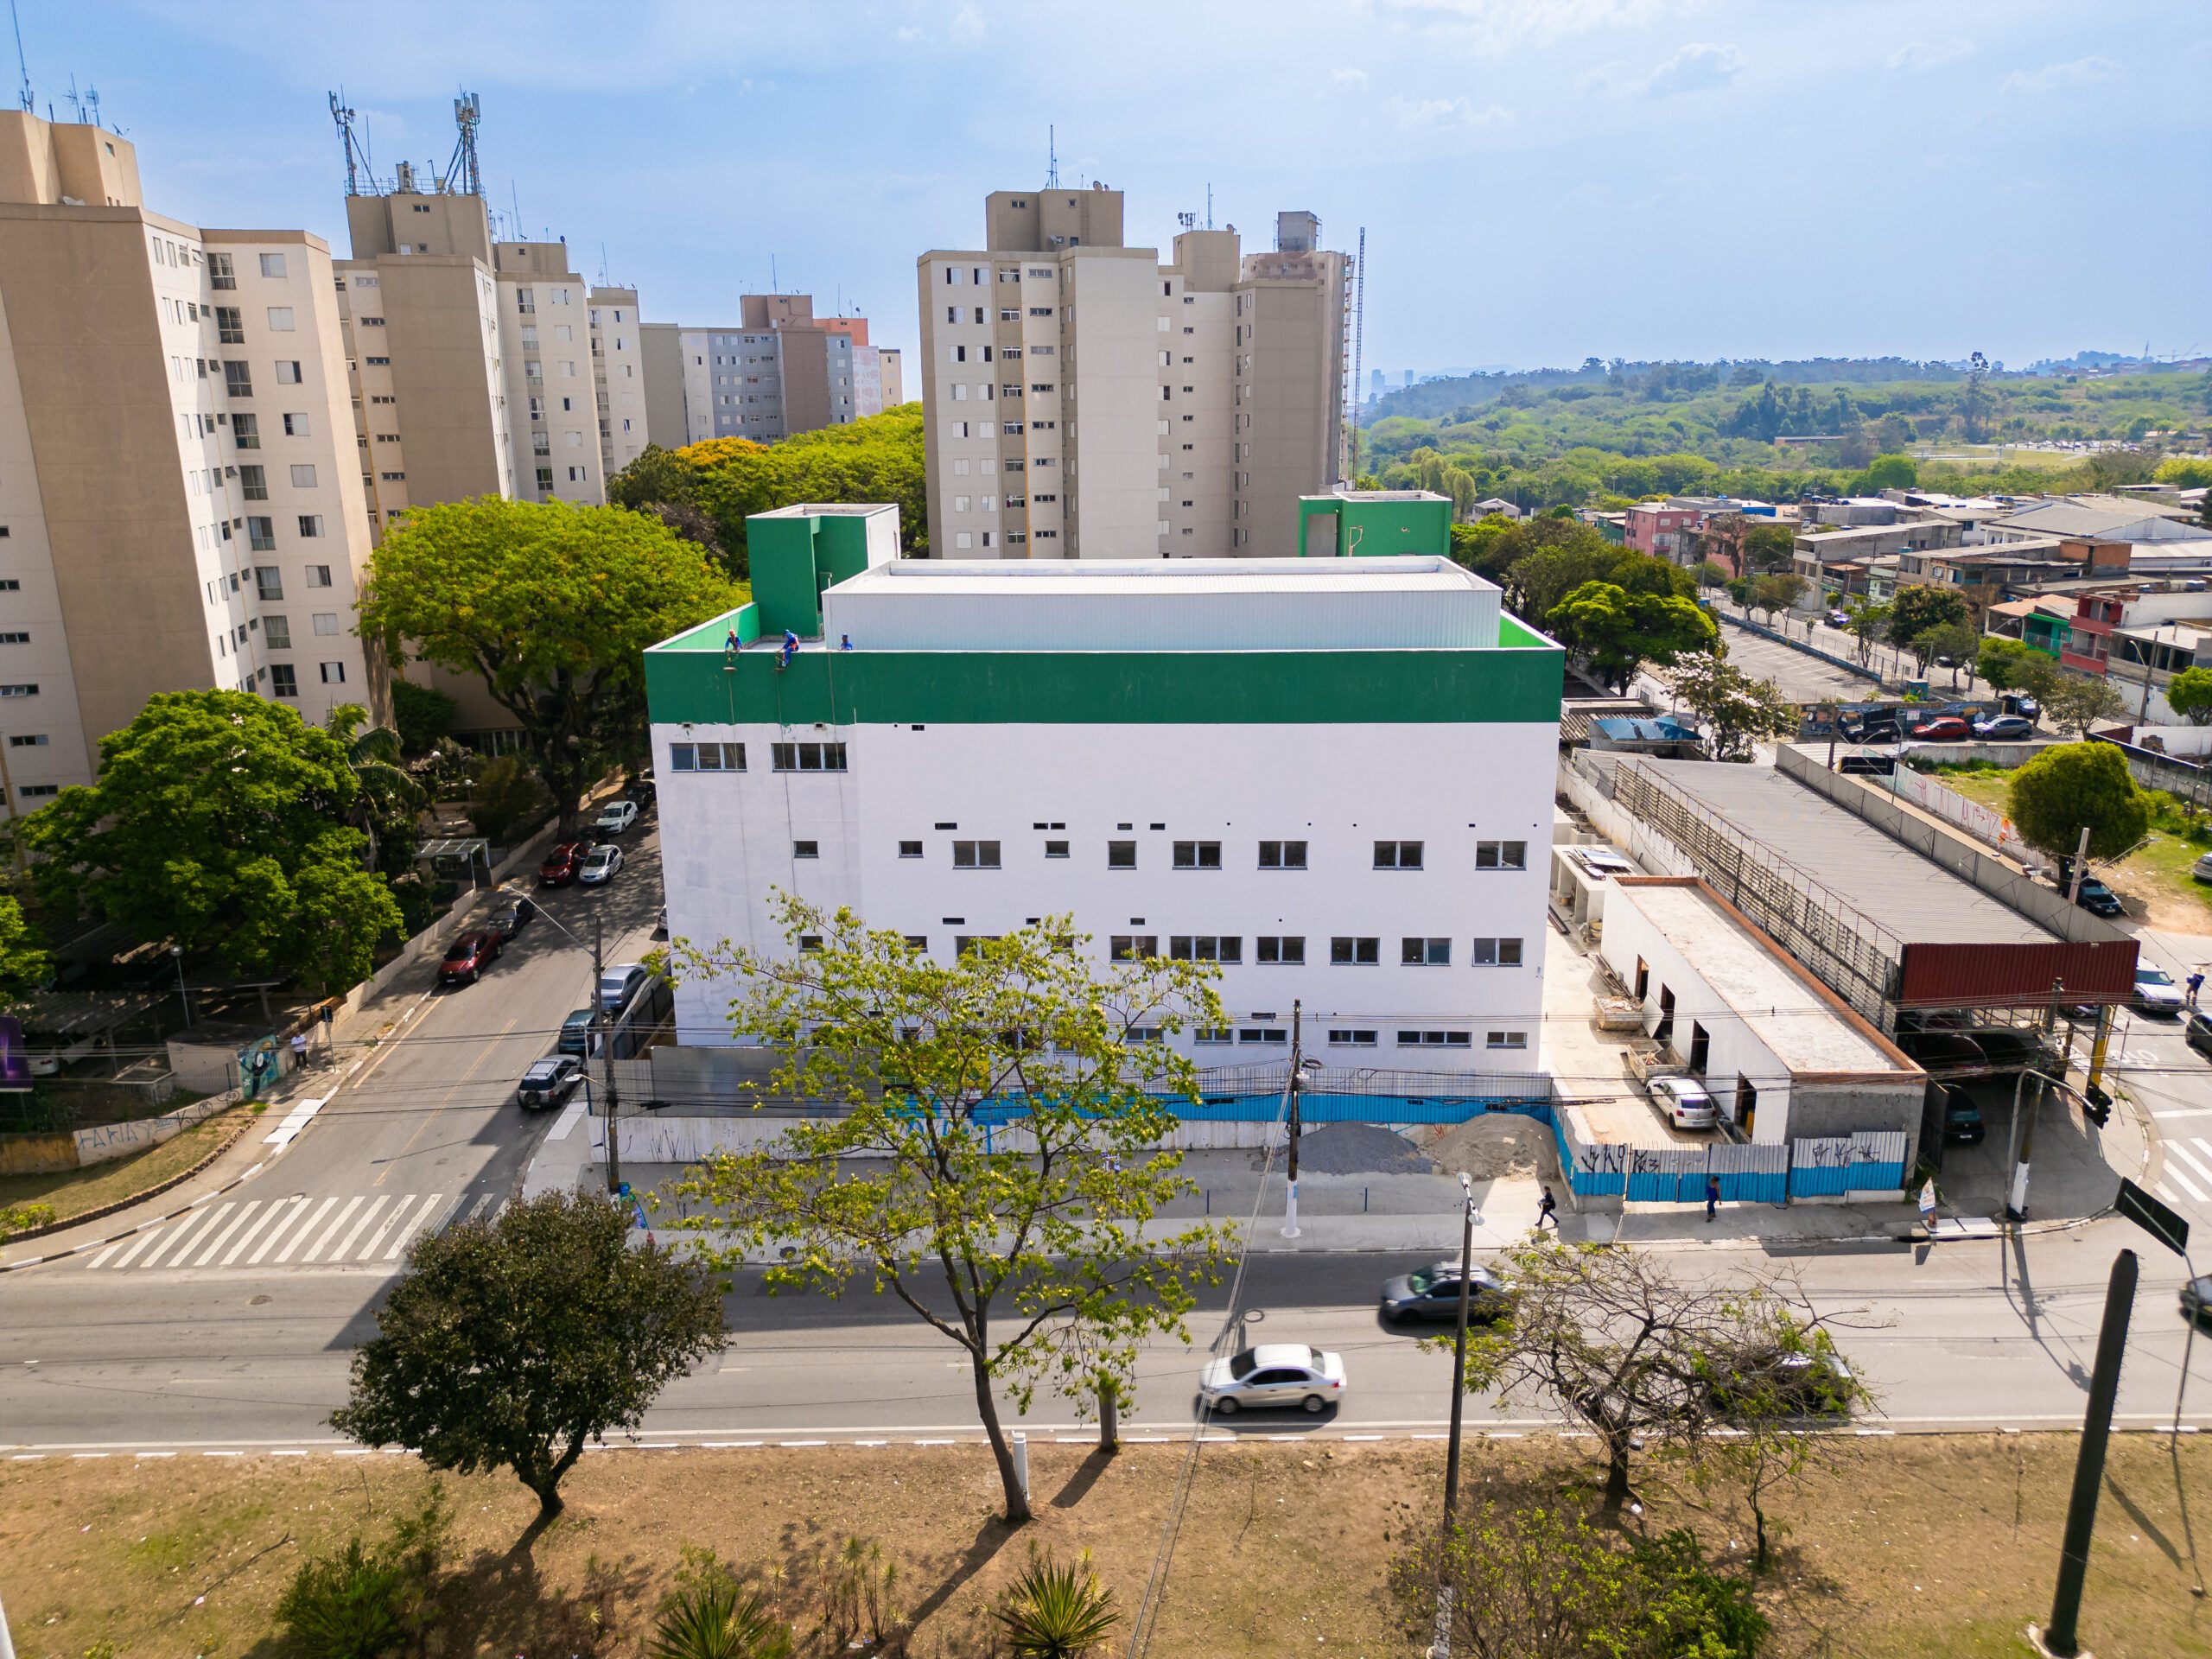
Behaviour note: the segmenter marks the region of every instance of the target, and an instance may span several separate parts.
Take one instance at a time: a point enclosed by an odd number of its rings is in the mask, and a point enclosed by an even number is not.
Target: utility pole
[[[619,1195],[621,1190],[617,1122],[618,1094],[613,1070],[612,1031],[601,988],[603,976],[602,951],[603,920],[595,911],[593,950],[593,1027],[598,1034],[605,1067],[605,1102],[607,1192],[612,1195]]]
[[[1454,1525],[1461,1458],[1461,1434],[1465,1393],[1464,1366],[1470,1310],[1472,1230],[1478,1218],[1470,1175],[1463,1170],[1459,1176],[1463,1193],[1463,1227],[1446,1480],[1441,1529],[1442,1541],[1447,1551]],[[1439,1588],[1431,1659],[1449,1659],[1454,1587],[1450,1581],[1447,1554]]]
[[[1302,1077],[1301,1046],[1302,1000],[1294,1000],[1287,1100],[1288,1154],[1286,1216],[1281,1235],[1294,1240],[1300,1236],[1298,1223],[1299,1149],[1301,1133],[1300,1094]]]
[[[2133,1250],[2122,1249],[2113,1262],[2090,1383],[2089,1395],[2065,1527],[2059,1573],[2050,1625],[2037,1643],[2043,1651],[2070,1659],[2080,1652],[2076,1630],[2121,1363],[2138,1277],[2138,1260]]]

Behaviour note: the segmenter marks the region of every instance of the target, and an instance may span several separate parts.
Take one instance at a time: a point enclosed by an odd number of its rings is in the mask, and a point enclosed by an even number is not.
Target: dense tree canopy
[[[539,774],[566,819],[587,788],[612,765],[640,758],[645,742],[642,653],[647,646],[731,607],[743,597],[700,548],[652,517],[626,510],[482,498],[412,510],[375,550],[360,608],[363,633],[380,640],[396,662],[404,654],[478,677],[526,734]]]
[[[247,693],[216,690],[157,694],[129,726],[102,738],[97,782],[68,789],[26,823],[40,893],[65,911],[91,912],[126,925],[143,938],[213,950],[232,973],[297,973],[322,995],[345,988],[367,974],[377,940],[401,928],[401,913],[381,877],[363,868],[368,838],[346,823],[361,790],[345,747],[334,735],[304,723],[294,710]]]
[[[2140,840],[2149,826],[2149,802],[2130,773],[2124,752],[2107,743],[2079,742],[2048,747],[2013,773],[2008,790],[2007,811],[2018,830],[2032,846],[2056,857],[2075,854],[2083,828],[2089,830],[2088,856],[2101,860],[2119,856]]]
[[[1613,582],[1592,581],[1580,585],[1546,614],[1545,622],[1562,645],[1584,658],[1596,678],[1611,686],[1624,688],[1642,664],[1673,664],[1684,653],[1711,651],[1717,639],[1717,627],[1707,614],[1690,598],[1629,592]]]
[[[609,499],[614,505],[654,512],[681,530],[709,535],[725,555],[731,574],[742,577],[747,571],[745,518],[752,514],[802,503],[891,503],[899,506],[903,550],[913,556],[926,554],[926,508],[922,419],[919,404],[907,404],[845,426],[827,428],[766,444],[735,438],[718,439],[670,451],[652,446],[609,483]]]

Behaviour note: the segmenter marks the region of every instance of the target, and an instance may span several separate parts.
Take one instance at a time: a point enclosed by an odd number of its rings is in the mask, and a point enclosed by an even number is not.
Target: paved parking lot
[[[1723,624],[1723,635],[1730,664],[1755,678],[1773,680],[1787,697],[1797,702],[1816,702],[1832,699],[1863,700],[1881,695],[1879,686],[1872,678],[1858,676],[1782,643]]]

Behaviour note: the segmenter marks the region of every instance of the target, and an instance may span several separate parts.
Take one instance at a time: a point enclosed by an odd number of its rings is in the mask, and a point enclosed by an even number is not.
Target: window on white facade
[[[1263,869],[1304,869],[1307,868],[1307,843],[1303,841],[1263,841],[1259,843],[1258,867]]]
[[[264,278],[283,279],[287,276],[285,255],[281,252],[263,252],[258,256],[260,273]]]
[[[1379,938],[1337,936],[1332,938],[1331,946],[1331,962],[1338,965],[1374,965],[1379,963]]]
[[[1423,866],[1423,842],[1419,841],[1378,841],[1374,843],[1374,868],[1421,869]]]
[[[1478,842],[1476,865],[1478,869],[1501,869],[1524,870],[1527,866],[1527,844],[1525,841],[1484,841]]]
[[[1478,938],[1473,939],[1471,960],[1474,965],[1520,966],[1523,961],[1523,940],[1519,938]]]
[[[1255,962],[1262,963],[1299,965],[1305,963],[1305,938],[1301,936],[1259,936],[1255,941]]]

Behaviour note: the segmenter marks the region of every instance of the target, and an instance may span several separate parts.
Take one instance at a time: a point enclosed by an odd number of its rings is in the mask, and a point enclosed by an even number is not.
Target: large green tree
[[[128,926],[141,938],[213,950],[233,974],[298,973],[321,995],[345,989],[368,973],[378,939],[401,928],[402,915],[381,876],[363,868],[367,837],[347,822],[361,791],[346,749],[334,735],[304,723],[294,710],[247,693],[213,690],[157,694],[130,725],[101,739],[98,780],[67,790],[25,824],[26,842],[38,860],[34,880],[45,899],[69,912],[88,912]]]
[[[1159,1334],[1182,1338],[1195,1287],[1213,1278],[1229,1236],[1207,1224],[1166,1229],[1152,1224],[1166,1202],[1192,1189],[1168,1141],[1178,1104],[1198,1101],[1196,1070],[1160,1038],[1225,1022],[1208,963],[1131,954],[1101,969],[1062,917],[968,943],[948,962],[915,949],[900,935],[779,895],[788,951],[679,946],[680,971],[731,978],[733,1030],[765,1040],[781,1058],[767,1090],[823,1106],[754,1150],[715,1157],[676,1189],[706,1209],[691,1219],[711,1260],[783,1258],[766,1275],[770,1289],[888,1292],[960,1351],[1000,1472],[1008,1522],[1029,1517],[997,1398],[1003,1388],[1025,1411],[1039,1385],[1065,1395],[1080,1413],[1094,1397],[1129,1403],[1140,1343]]]
[[[2078,738],[2086,736],[2091,727],[2100,721],[2118,721],[2128,715],[2130,703],[2119,687],[2102,676],[2060,671],[2053,673],[2048,690],[2035,693],[2052,723],[2062,731]]]
[[[1802,724],[1802,711],[1771,680],[1755,680],[1713,653],[1696,652],[1685,655],[1677,663],[1673,677],[1674,689],[1682,702],[1705,725],[1713,758],[1726,761],[1747,755],[1759,740],[1794,737]]]
[[[1744,532],[1741,543],[1745,574],[1764,574],[1789,570],[1795,557],[1795,533],[1789,525],[1777,523],[1758,523],[1749,525]]]
[[[647,646],[731,607],[742,597],[700,548],[649,516],[618,508],[529,503],[487,497],[414,510],[387,534],[373,555],[360,610],[363,633],[381,641],[396,662],[403,654],[477,676],[525,734],[535,764],[567,825],[588,785],[614,764],[636,761],[645,745],[642,653]]]
[[[2212,668],[2193,666],[2174,675],[2165,690],[2165,699],[2173,711],[2191,724],[2201,726],[2212,722]]]
[[[1980,637],[1970,625],[1961,621],[1941,624],[1924,632],[1916,643],[1916,647],[1925,651],[1929,658],[1948,658],[1952,664],[1952,684],[1957,686],[1961,669],[1972,665]]]
[[[912,556],[927,554],[926,482],[920,404],[909,403],[868,418],[764,444],[741,438],[716,439],[673,450],[652,447],[608,483],[610,502],[653,513],[684,534],[696,534],[702,525],[723,551],[732,574],[742,577],[748,570],[745,520],[749,515],[801,503],[891,503],[899,506],[903,548]]]
[[[1900,584],[1891,601],[1888,626],[1891,641],[1916,654],[1923,667],[1929,653],[1921,649],[1921,638],[1930,630],[1947,623],[1968,621],[1970,610],[1964,596],[1954,589],[1925,583]]]
[[[471,1472],[506,1466],[540,1499],[540,1525],[561,1511],[560,1484],[589,1444],[614,1429],[635,1429],[659,1390],[722,1344],[721,1288],[696,1267],[677,1259],[665,1246],[628,1244],[631,1211],[596,1194],[555,1192],[503,1207],[495,1219],[422,1235],[410,1249],[407,1267],[376,1318],[378,1332],[355,1355],[348,1402],[330,1418],[338,1431],[371,1446],[404,1445],[434,1469]]]
[[[2107,743],[2079,742],[2048,747],[2014,772],[2007,791],[2007,814],[2028,843],[2056,858],[2075,855],[2084,827],[2089,830],[2088,855],[2098,860],[2117,857],[2139,841],[2149,827],[2149,801],[2130,773],[2123,751]]]
[[[1565,646],[1584,657],[1594,676],[1609,686],[1625,687],[1642,664],[1672,664],[1685,653],[1711,650],[1719,637],[1714,622],[1692,599],[1630,592],[1610,582],[1592,581],[1574,588],[1545,615],[1546,625]]]

